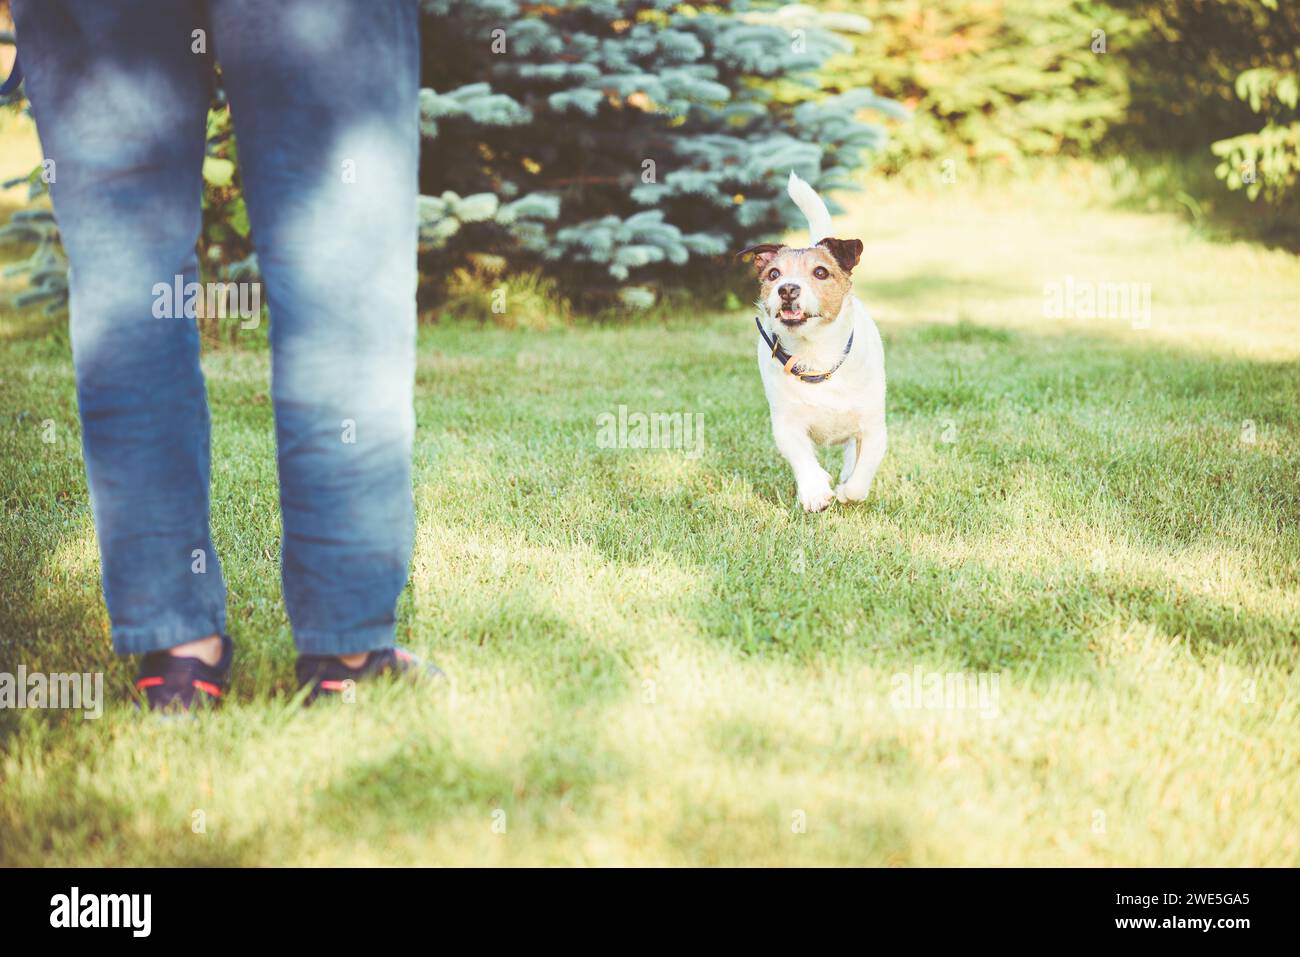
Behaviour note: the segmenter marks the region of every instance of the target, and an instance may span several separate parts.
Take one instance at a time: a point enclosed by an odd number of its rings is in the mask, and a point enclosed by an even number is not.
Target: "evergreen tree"
[[[539,269],[567,288],[636,306],[653,302],[659,288],[717,266],[717,258],[797,224],[782,187],[791,169],[825,191],[847,187],[866,150],[882,143],[884,131],[859,119],[863,110],[897,108],[862,88],[825,96],[817,70],[848,43],[833,32],[863,28],[861,18],[828,15],[807,7],[725,0],[702,5],[662,0],[423,0],[421,126],[424,140],[419,203],[422,263],[426,277],[436,281],[467,261],[494,258],[514,269]],[[210,119],[202,258],[206,270],[220,278],[248,278],[254,269],[225,103],[218,93]],[[37,294],[61,303],[67,292],[50,270],[55,256],[51,221],[38,215],[11,228],[10,237],[41,240],[33,266],[42,284]],[[35,192],[41,189],[38,169],[30,178]]]
[[[575,288],[618,293],[630,304],[651,301],[655,286],[716,265],[716,258],[797,223],[782,189],[791,169],[822,189],[845,188],[864,151],[881,143],[883,131],[856,118],[864,108],[896,109],[864,89],[820,96],[817,69],[848,45],[831,30],[864,27],[861,18],[829,18],[809,7],[776,8],[734,0],[697,6],[670,0],[561,0],[543,5],[521,0],[425,0],[422,201],[422,246],[441,261],[479,251],[506,253],[515,264],[537,264]]]

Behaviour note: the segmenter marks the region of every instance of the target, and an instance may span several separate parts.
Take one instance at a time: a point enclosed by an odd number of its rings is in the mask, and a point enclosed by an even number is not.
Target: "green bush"
[[[1211,151],[1220,158],[1215,174],[1231,189],[1245,189],[1252,200],[1259,196],[1277,205],[1296,202],[1300,157],[1300,117],[1297,113],[1297,91],[1300,87],[1300,5],[1291,0],[1109,0],[1126,14],[1150,25],[1142,41],[1123,54],[1131,75],[1132,103],[1121,135],[1136,146],[1164,150]]]
[[[1017,167],[1023,158],[1087,152],[1099,142],[1110,123],[1122,117],[1128,100],[1125,69],[1111,47],[1130,38],[1140,27],[1105,4],[1078,0],[879,0],[867,3],[825,0],[827,10],[856,10],[869,16],[873,28],[857,40],[854,54],[837,59],[828,71],[841,91],[866,86],[909,107],[914,113],[912,121],[891,128],[891,144],[883,153],[885,170],[896,171],[912,161],[946,158],[961,162]]]
[[[1210,146],[1215,155],[1223,158],[1216,168],[1216,175],[1231,189],[1245,188],[1252,201],[1262,194],[1271,199],[1281,199],[1294,190],[1300,170],[1300,121],[1293,119],[1287,122],[1274,115],[1270,115],[1262,129],[1217,141]],[[1295,116],[1300,79],[1294,69],[1283,71],[1270,68],[1259,68],[1245,71],[1239,75],[1235,86],[1239,96],[1250,103],[1257,114],[1276,114],[1284,110]]]

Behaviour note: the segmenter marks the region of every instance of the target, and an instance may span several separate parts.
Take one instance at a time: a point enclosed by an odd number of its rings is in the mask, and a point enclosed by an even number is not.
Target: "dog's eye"
[[[769,271],[767,277],[769,281],[773,281],[779,278],[781,274],[779,269],[774,268]]]
[[[829,270],[824,267],[819,266],[814,269],[813,275],[818,279],[823,280],[828,279],[830,275]]]

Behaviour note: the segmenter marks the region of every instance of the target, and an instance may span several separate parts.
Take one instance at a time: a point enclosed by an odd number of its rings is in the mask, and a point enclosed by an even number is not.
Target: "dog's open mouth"
[[[782,323],[788,326],[795,326],[806,322],[807,318],[802,309],[802,308],[795,306],[781,308],[778,312],[778,317]]]

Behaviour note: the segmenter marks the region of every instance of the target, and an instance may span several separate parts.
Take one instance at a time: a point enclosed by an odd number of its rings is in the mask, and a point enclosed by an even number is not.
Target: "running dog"
[[[809,184],[792,172],[786,190],[808,221],[811,246],[800,248],[765,243],[744,249],[739,256],[751,255],[761,286],[756,323],[758,327],[757,356],[777,447],[794,471],[799,502],[806,511],[820,512],[833,503],[865,500],[886,450],[884,355],[881,337],[864,304],[852,293],[852,273],[860,261],[864,246],[860,240],[832,238],[831,216],[823,200]],[[841,445],[845,453],[837,484],[819,463],[815,445]]]

